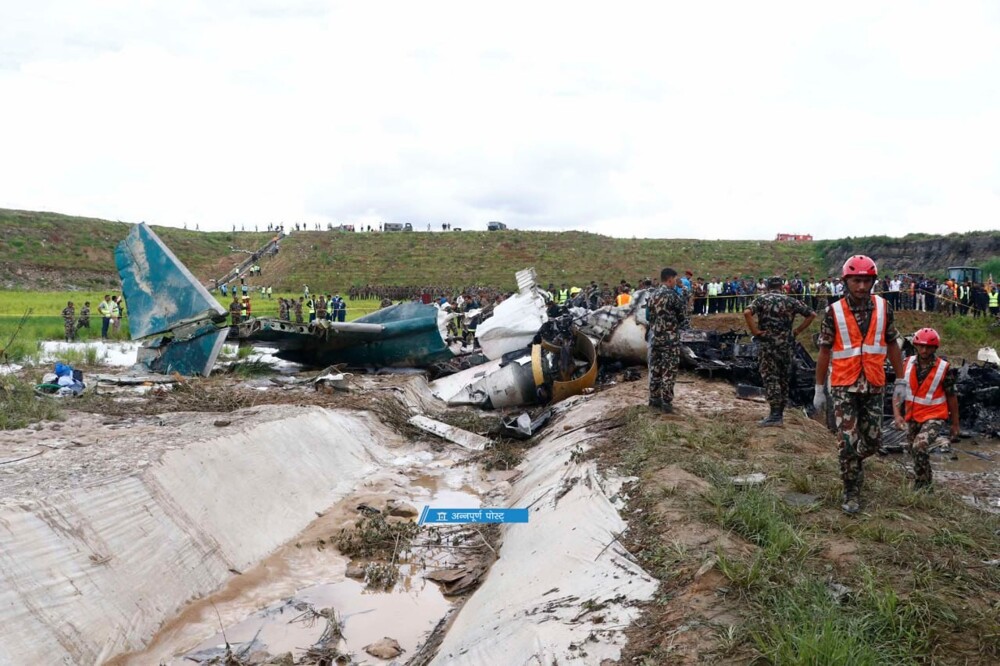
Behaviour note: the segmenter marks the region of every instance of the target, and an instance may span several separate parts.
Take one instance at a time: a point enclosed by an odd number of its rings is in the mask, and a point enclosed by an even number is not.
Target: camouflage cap
[[[767,279],[767,289],[775,289],[780,288],[784,285],[784,280],[779,276],[772,276]]]

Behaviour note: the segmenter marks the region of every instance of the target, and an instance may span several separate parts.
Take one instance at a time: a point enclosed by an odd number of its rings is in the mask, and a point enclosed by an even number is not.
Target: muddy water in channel
[[[146,650],[117,658],[111,664],[143,665],[158,663],[180,666],[223,654],[226,640],[235,649],[255,639],[251,651],[262,648],[273,655],[291,651],[296,658],[319,640],[327,621],[311,612],[333,608],[343,625],[344,640],[339,646],[342,651],[351,652],[359,663],[388,663],[364,653],[364,647],[387,636],[397,640],[404,650],[402,660],[413,654],[452,606],[435,583],[423,579],[424,572],[454,563],[450,553],[414,548],[409,562],[400,568],[400,580],[391,592],[367,591],[363,582],[344,577],[348,562],[330,542],[332,536],[356,520],[358,504],[375,505],[389,497],[408,501],[419,511],[424,503],[434,507],[473,508],[481,506],[480,494],[489,487],[474,468],[442,467],[408,478],[396,473],[371,480],[365,487],[323,513],[302,533],[253,568],[236,575],[223,589],[207,598],[195,601],[162,627]]]
[[[404,568],[401,582],[393,592],[368,592],[363,582],[348,579],[335,583],[313,586],[300,591],[291,598],[257,612],[241,622],[226,629],[225,636],[220,632],[196,646],[189,654],[203,659],[222,654],[225,640],[234,646],[254,641],[273,655],[291,652],[298,657],[304,649],[316,643],[326,627],[326,620],[315,616],[310,610],[336,609],[343,626],[344,642],[340,650],[352,653],[360,663],[381,661],[364,653],[364,647],[387,636],[396,639],[404,650],[403,655],[412,655],[451,605],[441,594],[436,584],[425,580]],[[167,664],[180,666],[193,663],[186,658],[176,657]]]

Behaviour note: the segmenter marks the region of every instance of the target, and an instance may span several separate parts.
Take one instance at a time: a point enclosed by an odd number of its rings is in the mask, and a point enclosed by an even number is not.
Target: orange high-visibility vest
[[[616,304],[619,308],[630,304],[631,298],[630,294],[622,293],[617,296],[616,300]]]
[[[916,367],[916,356],[911,356],[907,361],[904,375],[907,385],[907,391],[905,405],[905,420],[922,423],[932,419],[946,420],[950,414],[943,385],[943,379],[949,367],[948,362],[938,358],[935,365],[925,378],[922,383],[918,385]]]
[[[874,386],[885,386],[885,374],[884,365],[887,353],[887,345],[885,337],[887,322],[887,303],[881,296],[872,295],[873,311],[867,334],[864,339],[856,320],[847,304],[848,298],[840,299],[830,306],[834,318],[836,334],[831,352],[832,366],[831,386],[850,386],[855,383],[863,370],[867,381]]]

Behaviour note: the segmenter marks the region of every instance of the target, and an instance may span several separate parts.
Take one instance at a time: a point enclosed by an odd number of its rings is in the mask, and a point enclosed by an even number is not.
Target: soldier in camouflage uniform
[[[279,297],[278,301],[279,319],[287,321],[289,318],[289,309],[288,304],[283,297]]]
[[[844,487],[843,511],[851,515],[860,511],[862,490],[864,484],[863,461],[880,449],[883,411],[883,395],[886,381],[884,362],[888,357],[897,378],[894,396],[900,396],[905,392],[902,359],[891,306],[882,298],[871,294],[877,274],[875,262],[863,255],[854,255],[845,262],[842,273],[845,285],[845,297],[827,307],[819,335],[814,408],[823,413],[827,399],[824,392],[828,371],[832,368],[830,393],[839,444],[840,473]],[[875,335],[874,341],[869,338],[870,332]]]
[[[676,271],[671,268],[664,268],[661,272],[661,284],[649,298],[647,308],[648,331],[647,335],[648,347],[649,382],[649,406],[667,413],[672,413],[673,409],[674,386],[680,357],[680,330],[689,326],[686,299],[676,291]]]
[[[300,296],[297,300],[293,300],[294,307],[295,321],[297,323],[303,323],[303,311],[302,313],[304,299]]]
[[[67,306],[60,312],[64,320],[64,328],[65,338],[67,342],[73,342],[75,335],[75,326],[76,320],[74,303],[69,300]]]
[[[929,489],[933,480],[928,453],[931,448],[941,443],[949,443],[949,437],[958,438],[960,429],[958,401],[955,392],[955,373],[946,360],[936,358],[936,351],[940,344],[940,337],[934,329],[924,328],[916,332],[913,339],[916,355],[907,359],[904,377],[906,381],[905,400],[893,399],[893,408],[896,426],[901,429],[906,425],[908,449],[913,458],[915,490]],[[946,430],[950,418],[950,433]]]
[[[83,308],[81,310],[80,315],[76,327],[77,331],[84,328],[90,330],[90,320],[91,312],[90,301],[86,301]]]
[[[758,357],[767,400],[770,407],[770,414],[758,423],[762,426],[783,426],[783,412],[789,392],[789,382],[795,337],[809,326],[816,317],[815,312],[800,300],[782,293],[783,279],[776,276],[767,280],[767,292],[757,297],[743,312],[749,330],[759,341]],[[793,330],[793,324],[797,314],[805,318],[802,324]],[[757,315],[757,324],[752,318]]]
[[[231,322],[233,326],[239,325],[241,321],[241,314],[242,306],[239,299],[238,293],[234,289],[233,299],[229,305],[229,311],[231,318]]]

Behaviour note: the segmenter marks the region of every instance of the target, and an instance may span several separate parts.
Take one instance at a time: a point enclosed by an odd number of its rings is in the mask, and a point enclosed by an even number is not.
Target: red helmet
[[[842,278],[846,278],[850,276],[857,276],[877,278],[877,267],[874,261],[870,258],[864,255],[853,255],[844,264],[842,270]]]
[[[926,345],[936,347],[940,347],[940,335],[932,328],[922,328],[916,332],[913,338],[913,344]]]

